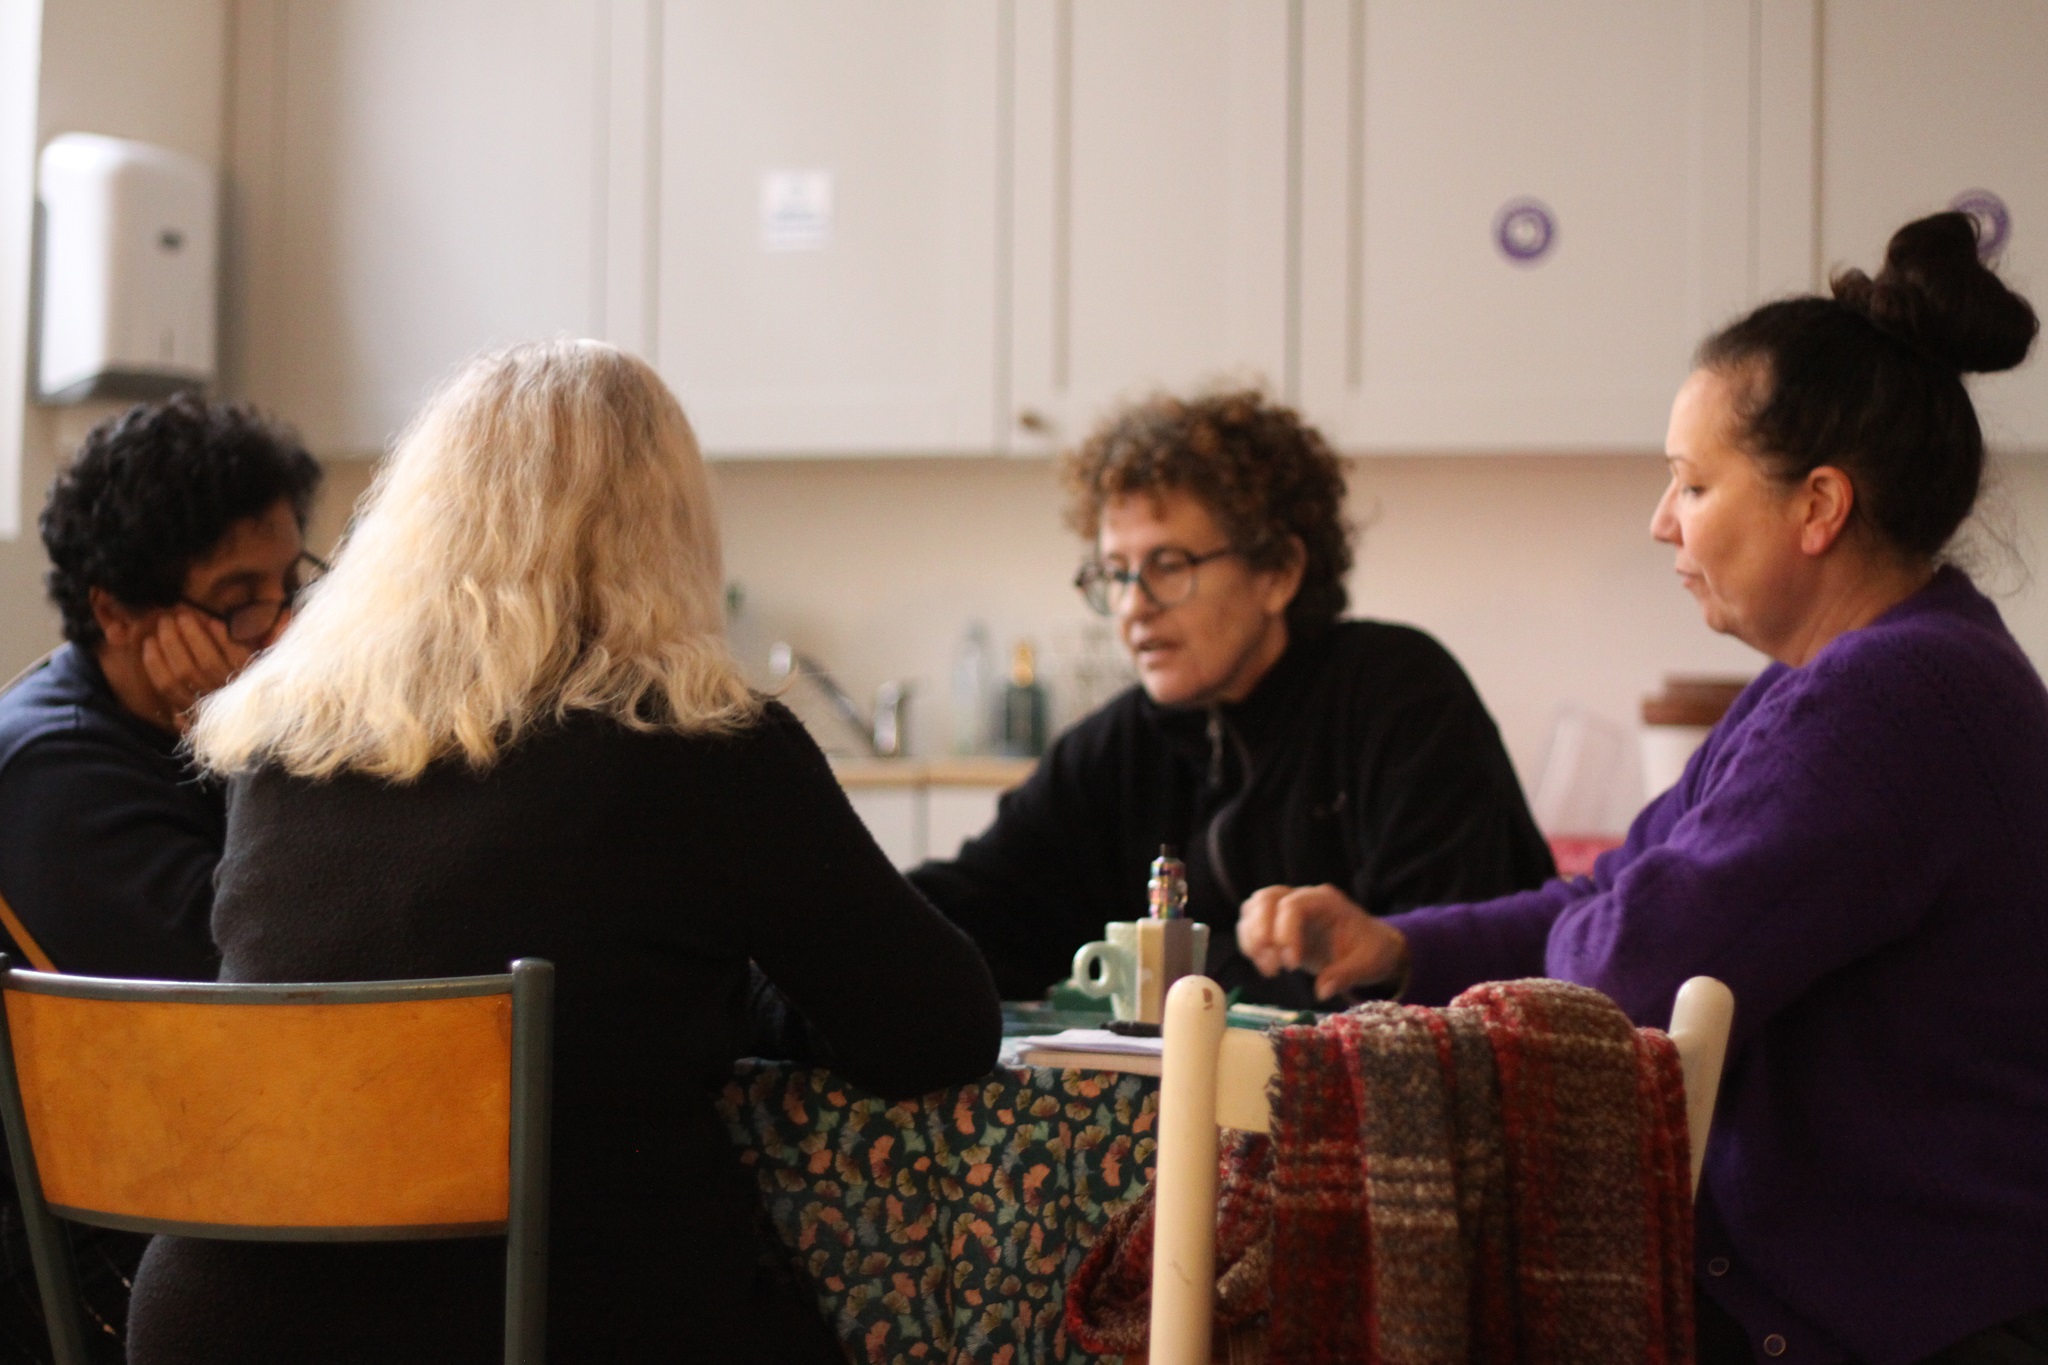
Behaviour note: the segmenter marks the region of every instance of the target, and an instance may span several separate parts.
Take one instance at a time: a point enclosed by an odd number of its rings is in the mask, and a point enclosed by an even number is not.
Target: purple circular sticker
[[[1546,205],[1532,198],[1519,198],[1506,203],[1497,214],[1494,225],[1494,237],[1499,250],[1515,264],[1534,265],[1550,252],[1555,243],[1557,226],[1555,217]]]
[[[1949,206],[1952,210],[1968,214],[1975,221],[1979,257],[1989,260],[1998,254],[2008,242],[2011,229],[2010,211],[2004,201],[1990,190],[1972,189],[1958,195]]]

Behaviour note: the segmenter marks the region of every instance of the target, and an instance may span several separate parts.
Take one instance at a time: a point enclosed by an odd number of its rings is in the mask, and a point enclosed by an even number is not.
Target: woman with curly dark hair
[[[51,566],[45,579],[67,641],[0,701],[0,894],[59,969],[82,974],[211,980],[218,964],[207,925],[225,821],[221,788],[198,781],[178,746],[193,705],[222,685],[280,632],[313,565],[304,553],[303,531],[322,472],[294,435],[250,408],[187,394],[132,408],[95,426],[51,486],[39,525]]]
[[[130,409],[95,426],[50,488],[39,526],[50,564],[46,584],[67,641],[0,696],[0,907],[9,911],[1,944],[17,963],[101,976],[212,980],[219,964],[208,922],[225,834],[225,789],[200,779],[179,747],[191,706],[224,682],[283,629],[306,572],[302,535],[321,470],[294,436],[250,408],[185,394]],[[87,1319],[107,1329],[89,1336],[94,1360],[121,1360],[128,1288],[146,1238],[81,1227],[73,1240]],[[32,1282],[11,1180],[0,1175],[0,1360],[46,1359],[47,1331]]]
[[[1075,583],[1093,609],[1114,618],[1140,682],[1063,735],[1022,788],[1004,798],[995,824],[948,862],[930,862],[911,873],[914,884],[976,939],[1008,998],[1034,997],[1067,974],[1074,951],[1112,922],[1144,914],[1148,866],[1164,843],[1179,847],[1189,870],[1189,914],[1212,927],[1209,974],[1256,1000],[1304,1008],[1340,995],[1305,971],[1263,978],[1231,939],[1242,902],[1257,892],[1309,908],[1332,900],[1389,914],[1441,900],[1501,894],[1538,884],[1553,868],[1491,719],[1456,661],[1432,638],[1404,625],[1342,620],[1352,556],[1342,467],[1319,434],[1292,410],[1237,390],[1190,399],[1157,396],[1113,416],[1064,461],[1070,527],[1093,544]]]

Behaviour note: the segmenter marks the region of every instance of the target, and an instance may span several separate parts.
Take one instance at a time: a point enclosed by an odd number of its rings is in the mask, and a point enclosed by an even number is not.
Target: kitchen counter
[[[850,789],[916,787],[955,787],[990,788],[1003,792],[1020,784],[1036,765],[1033,759],[988,756],[894,759],[833,759],[833,768],[843,787]]]

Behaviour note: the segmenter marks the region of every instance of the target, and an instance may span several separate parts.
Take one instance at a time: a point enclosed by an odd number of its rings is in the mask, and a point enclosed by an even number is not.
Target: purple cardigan
[[[1803,667],[1770,666],[1740,697],[1669,792],[1651,804],[1593,874],[1490,902],[1425,908],[1398,918],[1413,954],[1409,1000],[1434,1005],[1474,982],[1543,974],[1602,989],[1641,1025],[1665,1024],[1678,984],[1696,973],[1722,978],[1735,992],[1734,1032],[1699,1199],[1698,1283],[1744,1325],[1755,1348],[1787,1362],[1911,1362],[1989,1325],[2048,1305],[2048,692],[1988,601],[1958,570],[1942,569],[1928,586],[1865,628],[1840,636]]]

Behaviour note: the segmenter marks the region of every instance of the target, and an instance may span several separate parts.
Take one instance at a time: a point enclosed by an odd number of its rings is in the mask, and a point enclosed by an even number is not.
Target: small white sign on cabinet
[[[772,251],[817,250],[830,245],[833,222],[833,173],[822,170],[770,170],[763,175],[761,201],[763,250]]]

